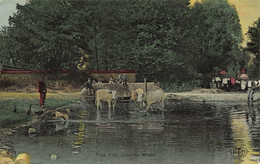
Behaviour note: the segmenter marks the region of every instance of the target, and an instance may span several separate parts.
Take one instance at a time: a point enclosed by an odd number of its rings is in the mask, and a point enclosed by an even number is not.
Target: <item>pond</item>
[[[168,101],[165,106],[167,110],[163,113],[157,111],[147,112],[132,110],[133,103],[127,106],[122,104],[117,107],[115,112],[104,109],[95,110],[94,104],[86,104],[75,106],[71,109],[75,114],[66,122],[59,120],[44,120],[39,122],[35,127],[38,132],[34,135],[28,135],[25,129],[5,139],[5,143],[12,144],[17,153],[28,152],[31,156],[31,164],[46,164],[50,163],[63,164],[146,164],[181,164],[185,163],[200,164],[218,164],[257,163],[259,158],[260,146],[260,113],[258,104],[234,103],[197,103],[187,102],[185,103]],[[57,159],[51,160],[53,154],[57,155]]]

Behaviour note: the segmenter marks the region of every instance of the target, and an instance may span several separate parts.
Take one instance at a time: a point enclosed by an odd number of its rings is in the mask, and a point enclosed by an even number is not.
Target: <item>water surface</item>
[[[45,120],[34,126],[37,130],[37,134],[29,137],[25,130],[9,137],[4,141],[13,145],[17,153],[26,152],[30,154],[32,158],[31,163],[36,164],[61,163],[60,164],[125,164],[181,164],[185,163],[194,164],[227,164],[242,163],[249,164],[258,159],[257,155],[260,150],[260,139],[259,108],[258,104],[228,103],[193,103],[167,102],[166,105],[167,110],[163,113],[156,111],[147,113],[134,110],[133,103],[127,106],[122,104],[118,106],[115,112],[104,109],[97,111],[95,109],[94,104],[75,107],[72,109],[75,115],[67,123],[60,120]],[[56,161],[51,161],[50,156],[55,153],[58,157]]]

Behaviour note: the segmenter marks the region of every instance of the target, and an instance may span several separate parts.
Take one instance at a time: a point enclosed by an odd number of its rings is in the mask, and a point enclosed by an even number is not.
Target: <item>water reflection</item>
[[[78,125],[77,131],[78,130],[75,134],[74,132],[75,137],[74,135],[74,140],[72,146],[72,153],[79,153],[80,150],[79,150],[82,146],[84,144],[85,132],[85,123],[81,121],[84,119],[84,118],[87,112],[87,110],[84,110],[80,112],[78,117],[80,121]]]
[[[232,136],[234,140],[235,147],[232,149],[232,153],[235,159],[235,164],[254,164],[258,163],[259,160],[255,157],[259,155],[259,152],[255,151],[254,148],[254,140],[255,136],[253,136],[253,134],[251,130],[253,128],[257,128],[259,129],[258,125],[255,124],[256,120],[256,108],[255,108],[253,103],[248,103],[248,108],[245,108],[245,110],[239,111],[235,110],[232,112],[230,117],[231,121],[232,132]]]
[[[26,136],[19,135],[8,138],[9,140],[13,140],[17,151],[27,151],[32,157],[32,163],[49,163],[51,153],[56,153],[59,158],[54,162],[63,164],[80,163],[123,163],[130,164],[134,163],[165,164],[171,163],[178,164],[188,163],[197,164],[205,163],[216,164],[237,164],[241,163],[245,164],[256,163],[258,153],[260,147],[259,108],[257,104],[225,104],[218,103],[214,104],[192,103],[170,103],[166,104],[167,111],[163,114],[157,111],[151,112],[148,116],[139,111],[132,110],[132,111],[122,109],[114,111],[104,110],[96,110],[95,107],[90,107],[79,110],[77,120],[72,120],[62,124],[59,122],[44,122],[38,125],[40,129],[35,136],[30,139]],[[236,157],[239,151],[241,158]],[[245,148],[248,152],[244,153]]]

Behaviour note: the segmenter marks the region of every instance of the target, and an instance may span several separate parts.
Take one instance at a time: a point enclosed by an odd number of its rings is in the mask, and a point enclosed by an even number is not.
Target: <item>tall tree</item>
[[[192,10],[192,16],[193,28],[194,32],[193,39],[194,42],[193,47],[196,50],[191,53],[190,62],[197,71],[198,73],[211,75],[217,72],[221,69],[233,68],[234,67],[238,68],[240,60],[243,60],[242,54],[239,48],[242,41],[242,32],[237,12],[234,6],[230,5],[227,0],[205,0],[200,3],[196,3]]]
[[[255,55],[256,56],[260,55],[260,18],[258,18],[248,30],[247,35],[249,39],[249,41],[247,43],[247,48],[246,46],[245,50]]]
[[[167,67],[174,65],[177,61],[173,59],[175,59],[177,42],[183,38],[182,30],[182,26],[185,27],[181,20],[186,20],[185,14],[188,9],[188,1],[179,0],[169,1],[149,1],[138,1],[128,2],[125,7],[120,9],[124,10],[120,18],[125,19],[125,24],[124,28],[128,35],[129,36],[124,35],[128,42],[126,42],[126,46],[130,47],[130,51],[124,55],[122,55],[123,59],[126,59],[128,65],[133,66],[137,70],[138,74],[138,79],[141,80],[145,77],[151,80],[158,80],[157,78],[164,80],[162,74],[165,75],[170,72],[172,67]]]
[[[260,77],[260,18],[258,18],[253,24],[253,25],[249,27],[247,34],[247,35],[249,39],[246,46],[245,51],[249,52],[255,55],[255,57],[253,61],[253,65],[250,66],[249,70],[252,77],[252,78],[259,79]]]
[[[9,37],[12,37],[16,44],[18,44],[12,47],[16,50],[16,60],[20,65],[27,66],[31,66],[31,67],[57,71],[66,68],[75,61],[75,58],[79,59],[79,51],[78,47],[72,44],[76,39],[78,33],[74,33],[74,28],[69,22],[73,8],[69,2],[62,0],[54,1],[50,0],[46,1],[36,0],[32,0],[24,6],[17,4],[17,8],[18,12],[12,17],[10,17],[9,22],[10,25],[7,32]],[[9,47],[13,45],[9,45]]]

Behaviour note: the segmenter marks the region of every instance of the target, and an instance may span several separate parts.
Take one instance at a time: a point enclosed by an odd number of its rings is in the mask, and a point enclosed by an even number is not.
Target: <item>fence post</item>
[[[1,74],[3,69],[3,65],[1,59],[0,62],[0,76],[1,78]]]
[[[146,78],[144,78],[145,88],[145,94],[147,91],[147,83]]]

